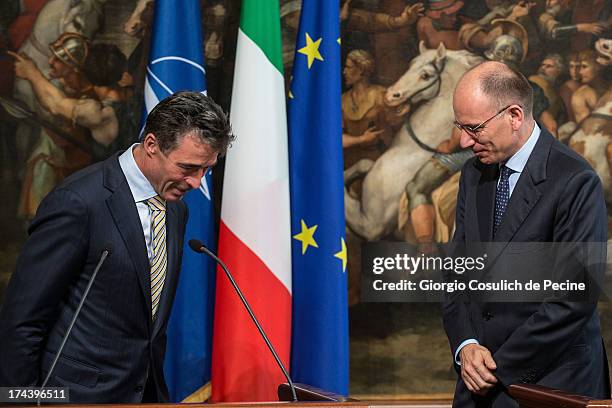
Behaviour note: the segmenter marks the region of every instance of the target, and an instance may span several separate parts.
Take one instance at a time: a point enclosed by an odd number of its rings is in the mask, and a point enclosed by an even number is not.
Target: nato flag
[[[206,395],[205,386],[210,381],[215,268],[214,261],[190,250],[187,243],[190,238],[196,238],[204,242],[207,247],[214,250],[216,243],[213,212],[211,173],[207,172],[199,189],[190,192],[184,198],[189,210],[189,218],[187,226],[180,279],[167,331],[167,346],[165,364],[165,375],[171,400],[178,403],[193,394]],[[200,0],[156,0],[155,13],[144,94],[147,113],[161,100],[175,92],[185,90],[205,92],[206,88],[204,64],[203,39],[201,28]]]

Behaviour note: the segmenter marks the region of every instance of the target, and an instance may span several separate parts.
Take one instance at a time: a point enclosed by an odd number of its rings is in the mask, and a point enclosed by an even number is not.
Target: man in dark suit
[[[514,243],[521,242],[605,243],[607,239],[607,216],[600,180],[589,164],[535,122],[532,115],[533,97],[530,85],[522,75],[501,63],[486,62],[467,72],[459,82],[455,91],[453,103],[457,126],[461,131],[461,147],[471,147],[476,156],[465,164],[461,175],[456,214],[456,230],[453,241],[459,245],[474,242]],[[468,292],[451,297],[444,305],[444,323],[457,369],[460,373],[455,392],[454,407],[492,406],[497,407],[517,407],[517,403],[507,393],[507,386],[517,383],[535,383],[597,398],[609,398],[609,379],[595,300],[576,302],[567,301],[520,303],[499,303],[475,301]]]
[[[180,92],[161,101],[148,116],[143,140],[125,151],[72,175],[43,200],[29,230],[29,237],[22,251],[8,287],[0,316],[0,386],[40,386],[47,374],[94,269],[104,249],[111,249],[111,253],[98,274],[47,386],[69,387],[70,403],[93,403],[119,402],[126,403],[165,401],[168,396],[163,374],[167,322],[175,293],[181,261],[187,209],[181,198],[187,191],[199,187],[202,177],[224,152],[233,137],[227,116],[211,99],[197,92]]]

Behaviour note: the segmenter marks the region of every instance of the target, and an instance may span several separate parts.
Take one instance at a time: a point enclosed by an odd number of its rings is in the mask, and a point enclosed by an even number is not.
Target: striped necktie
[[[166,274],[167,264],[166,233],[166,203],[158,195],[147,200],[147,204],[151,210],[151,229],[153,233],[153,257],[150,263],[151,294],[152,298],[152,316],[154,321],[156,316],[163,287]]]

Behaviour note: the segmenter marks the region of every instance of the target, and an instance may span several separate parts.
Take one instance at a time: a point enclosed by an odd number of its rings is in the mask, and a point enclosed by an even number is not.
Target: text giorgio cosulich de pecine
[[[568,280],[557,282],[550,279],[521,281],[504,279],[496,281],[481,281],[477,279],[458,279],[443,281],[425,278],[416,280],[406,279],[401,279],[389,282],[382,279],[373,279],[371,288],[377,291],[434,291],[450,293],[457,291],[555,291],[586,291],[586,286],[584,282],[575,282]],[[397,254],[391,257],[373,257],[372,262],[372,273],[377,276],[389,271],[399,271],[405,274],[414,275],[418,272],[439,271],[451,271],[458,275],[473,271],[483,271],[486,265],[487,254],[477,257],[453,257],[427,256],[423,254],[416,256],[411,256],[407,254]]]

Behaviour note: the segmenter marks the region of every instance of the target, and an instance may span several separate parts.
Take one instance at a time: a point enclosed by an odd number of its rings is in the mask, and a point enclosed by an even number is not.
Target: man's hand
[[[7,54],[15,58],[15,73],[17,77],[22,78],[27,80],[31,79],[38,74],[40,74],[39,70],[35,63],[25,54],[18,54],[7,50]]]
[[[360,142],[367,145],[368,144],[372,144],[377,141],[380,135],[384,134],[384,129],[380,129],[380,130],[375,126],[368,128],[360,137]]]
[[[535,2],[524,1],[520,1],[519,3],[514,6],[511,13],[507,18],[515,21],[520,18],[528,15],[532,8],[536,6]]]
[[[607,28],[605,24],[600,22],[596,22],[592,23],[582,23],[576,24],[577,31],[583,33],[588,33],[597,36],[599,36],[606,31]]]
[[[423,3],[419,2],[409,6],[406,6],[400,15],[391,19],[393,28],[400,28],[409,25],[414,24],[420,16],[423,16],[425,8]]]
[[[470,391],[478,395],[484,396],[488,391],[496,385],[498,381],[493,372],[497,367],[489,350],[481,345],[475,344],[468,344],[462,348],[460,352],[461,370],[461,376],[467,387]]]

